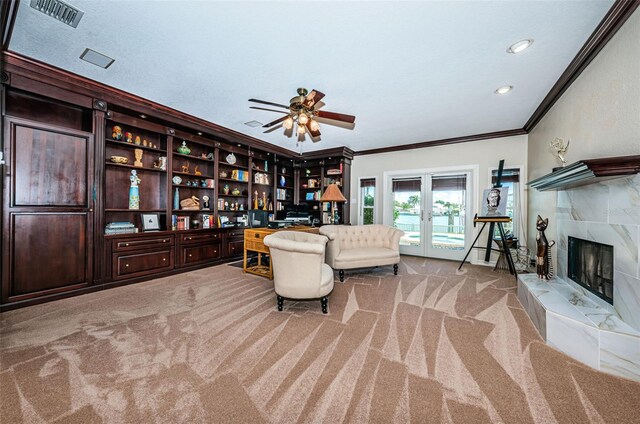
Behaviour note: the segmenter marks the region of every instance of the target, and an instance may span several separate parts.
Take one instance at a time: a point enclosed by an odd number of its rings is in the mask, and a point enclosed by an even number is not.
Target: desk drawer
[[[205,232],[207,233],[182,234],[180,236],[180,244],[185,244],[208,243],[206,242],[215,243],[220,243],[221,239],[221,233]]]
[[[227,234],[227,238],[240,238],[244,236],[245,232],[245,231],[241,229],[238,229],[234,230],[229,230],[229,232]]]
[[[113,255],[113,263],[112,276],[114,280],[137,277],[173,269],[173,265],[174,249],[172,248],[141,253],[121,253]]]
[[[220,244],[205,244],[207,245],[191,246],[186,246],[181,249],[182,254],[181,265],[187,266],[209,261],[216,259],[220,257]]]
[[[244,242],[241,240],[237,240],[239,241],[229,241],[227,244],[227,252],[226,256],[231,257],[239,255],[243,255]]]
[[[163,248],[174,245],[174,235],[168,235],[163,237],[146,238],[142,239],[135,239],[117,240],[113,242],[113,251],[116,252],[128,251],[155,248]]]

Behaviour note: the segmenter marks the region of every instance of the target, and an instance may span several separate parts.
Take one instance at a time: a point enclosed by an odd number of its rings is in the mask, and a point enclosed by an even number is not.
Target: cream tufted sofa
[[[282,312],[284,298],[297,300],[320,299],[323,313],[327,313],[328,297],[334,286],[334,276],[333,271],[325,262],[325,249],[328,239],[324,236],[302,232],[290,231],[280,231],[264,237],[264,244],[269,247],[274,273],[274,288],[277,296],[278,310]]]
[[[400,261],[399,246],[400,238],[404,235],[403,231],[384,225],[363,225],[357,226],[328,225],[320,227],[319,233],[329,238],[326,254],[326,262],[334,269],[339,270],[340,281],[344,282],[344,269],[350,269],[390,265],[394,265],[394,274],[397,275],[398,265]]]

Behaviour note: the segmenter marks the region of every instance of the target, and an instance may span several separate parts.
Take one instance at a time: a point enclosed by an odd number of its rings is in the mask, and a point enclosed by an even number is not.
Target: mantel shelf
[[[540,191],[563,189],[587,184],[597,182],[596,179],[601,180],[632,175],[640,173],[640,155],[634,155],[630,156],[625,156],[585,160],[579,161],[546,175],[533,180],[526,184]]]

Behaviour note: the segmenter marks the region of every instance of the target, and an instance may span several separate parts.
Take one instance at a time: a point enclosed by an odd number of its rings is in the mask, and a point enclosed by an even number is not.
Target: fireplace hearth
[[[568,277],[575,282],[584,287],[597,296],[609,303],[613,305],[613,272],[614,268],[613,259],[613,246],[607,245],[570,236],[568,238]]]

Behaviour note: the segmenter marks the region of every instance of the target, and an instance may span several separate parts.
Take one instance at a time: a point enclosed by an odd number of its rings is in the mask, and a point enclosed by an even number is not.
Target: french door
[[[426,172],[390,176],[387,185],[389,195],[385,198],[390,199],[385,206],[390,213],[385,213],[385,224],[393,226],[406,232],[400,242],[400,250],[402,254],[457,260],[462,259],[469,244],[472,233],[468,208],[471,203],[471,175],[470,171],[445,172]]]

